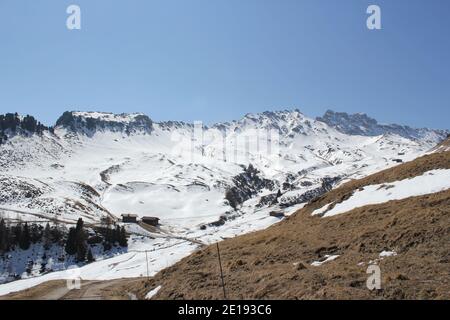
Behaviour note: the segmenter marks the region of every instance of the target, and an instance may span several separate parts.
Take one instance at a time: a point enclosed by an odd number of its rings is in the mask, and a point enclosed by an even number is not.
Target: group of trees
[[[88,239],[88,235],[84,228],[83,220],[79,218],[75,227],[70,227],[65,246],[65,250],[68,255],[75,255],[77,261],[81,262],[85,261],[92,262],[94,259],[89,243],[102,243],[105,251],[109,250],[114,246],[118,245],[122,247],[128,247],[126,231],[124,227],[117,226],[113,228],[110,226],[95,228],[96,233],[100,234],[101,236],[96,235]]]
[[[6,141],[7,137],[6,133],[8,129],[9,130],[15,133],[19,129],[33,133],[41,134],[44,130],[48,130],[53,133],[53,128],[45,126],[39,122],[32,116],[28,115],[22,118],[21,119],[17,113],[8,113],[0,116],[0,143]]]
[[[3,218],[0,222],[0,254],[19,248],[23,250],[29,249],[30,245],[42,241],[47,248],[53,243],[58,242],[62,239],[63,235],[61,231],[57,228],[50,228],[49,223],[44,227],[36,224],[28,225],[28,223],[20,223],[8,226]]]
[[[88,261],[89,262],[95,261],[90,244],[102,244],[105,251],[109,250],[114,246],[128,247],[127,236],[124,226],[111,227],[110,225],[93,229],[96,233],[90,237],[84,226],[84,221],[80,218],[77,222],[76,226],[69,229],[68,233],[56,226],[50,227],[49,222],[44,226],[36,224],[20,223],[8,226],[3,218],[0,222],[0,254],[17,249],[26,250],[30,248],[31,244],[41,243],[46,251],[54,244],[62,245],[67,255],[75,256],[76,260],[80,262]]]
[[[75,227],[70,228],[67,238],[65,246],[65,250],[68,255],[76,255],[76,261],[81,262],[86,261],[88,255],[91,261],[93,261],[93,256],[90,247],[88,248],[87,241],[86,243],[87,238],[87,234],[84,229],[84,225],[83,220],[79,218]]]
[[[122,247],[128,247],[126,232],[124,227],[122,226],[123,227],[116,226],[114,229],[108,226],[106,227],[101,227],[96,229],[96,231],[102,235],[104,239],[103,242],[104,250],[110,250],[114,245],[118,245]]]

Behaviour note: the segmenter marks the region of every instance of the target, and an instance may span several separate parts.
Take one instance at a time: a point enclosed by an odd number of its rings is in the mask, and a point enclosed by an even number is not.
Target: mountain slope
[[[188,255],[199,246],[265,228],[279,221],[310,201],[341,184],[411,160],[427,152],[435,145],[433,141],[405,138],[393,133],[387,133],[377,136],[365,136],[344,134],[322,122],[310,119],[297,110],[245,115],[241,120],[209,126],[179,122],[155,122],[143,114],[118,114],[91,112],[67,112],[59,119],[56,128],[36,134],[15,134],[0,146],[0,216],[10,222],[25,221],[51,221],[64,226],[75,223],[80,216],[88,224],[98,224],[107,216],[118,222],[122,213],[159,217],[158,241],[143,239],[140,235],[149,233],[127,225],[133,235],[130,250],[141,250],[136,253],[129,252],[114,258],[131,266],[125,274],[121,266],[109,270],[104,263],[96,262],[87,266],[85,278],[90,280],[111,279],[119,277],[138,277],[146,272],[145,257],[141,248],[151,249],[155,257],[172,253],[170,263],[162,264],[156,259],[149,272],[154,273]],[[46,275],[39,279],[22,282],[24,287],[43,281],[64,277],[63,273]],[[10,279],[11,269],[0,260],[0,274]],[[0,286],[0,292],[9,292],[22,286]],[[236,203],[224,198],[227,190],[232,190]],[[275,211],[279,217],[270,216]]]
[[[418,129],[396,124],[380,124],[374,119],[369,117],[365,114],[360,113],[354,114],[348,114],[344,112],[336,112],[329,110],[321,117],[317,117],[317,120],[325,123],[343,133],[352,135],[375,136],[386,134],[395,134],[408,139],[419,140],[433,141],[436,143],[446,137],[449,132],[446,130],[432,130],[425,128]]]
[[[252,164],[259,172],[261,179],[271,180],[272,190],[257,190],[252,197],[258,198],[281,189],[284,197],[278,200],[293,204],[311,189],[318,188],[325,177],[345,179],[360,177],[393,165],[398,161],[408,161],[425,152],[434,145],[430,142],[412,140],[389,134],[374,137],[342,134],[324,123],[309,118],[295,110],[246,115],[242,120],[205,127],[201,131],[202,140],[197,139],[194,125],[178,122],[156,123],[143,114],[119,114],[92,112],[65,112],[58,120],[54,130],[31,136],[15,135],[0,147],[0,161],[2,179],[21,193],[28,194],[31,189],[38,190],[35,197],[0,197],[0,207],[55,217],[64,210],[68,213],[60,219],[76,221],[81,215],[93,222],[110,213],[117,217],[126,212],[141,214],[161,215],[163,224],[184,220],[190,222],[182,227],[190,227],[215,221],[232,208],[222,200],[226,189],[234,186],[234,177],[242,173],[243,167]],[[209,216],[211,219],[197,219],[190,213],[196,208],[196,217]],[[173,202],[173,193],[179,194],[180,203]],[[82,203],[86,210],[80,210],[76,203]],[[20,179],[29,179],[26,187]],[[76,190],[66,185],[77,185]],[[89,193],[87,197],[82,194],[83,190]]]
[[[343,203],[360,189],[376,184],[387,184],[423,175],[432,170],[437,174],[450,170],[450,151],[430,154],[408,163],[388,169],[359,180],[351,181],[317,199],[287,219],[265,230],[222,241],[220,247],[228,299],[235,299],[381,299],[449,299],[450,285],[450,185],[439,192],[354,208],[346,213],[328,217],[311,214],[331,203]],[[159,299],[222,299],[223,295],[218,270],[216,246],[210,246],[197,252],[158,274],[148,282],[144,281],[125,289],[134,289],[143,298],[153,287],[162,286],[154,298]],[[378,264],[381,270],[382,290],[369,291],[366,287],[368,264]]]

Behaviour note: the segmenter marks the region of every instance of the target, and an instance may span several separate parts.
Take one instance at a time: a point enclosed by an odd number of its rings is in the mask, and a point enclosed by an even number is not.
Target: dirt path
[[[106,300],[104,299],[113,300],[121,300],[130,299],[129,295],[125,292],[122,293],[114,288],[121,284],[125,281],[127,282],[130,280],[118,279],[117,280],[105,281],[92,281],[82,282],[80,290],[71,290],[66,294],[58,300]]]
[[[82,281],[80,289],[68,289],[66,280],[50,281],[26,290],[0,297],[0,300],[125,300],[136,299],[133,294],[122,289],[126,283],[126,286],[135,281],[142,281],[141,277],[136,279],[120,279],[105,281],[100,281],[90,280]]]

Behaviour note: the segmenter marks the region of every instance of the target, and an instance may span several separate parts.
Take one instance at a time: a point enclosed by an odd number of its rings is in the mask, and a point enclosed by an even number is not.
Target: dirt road
[[[128,285],[134,281],[138,282],[142,281],[141,277],[136,279],[120,279],[105,281],[82,281],[81,284],[80,289],[69,289],[65,280],[50,281],[29,289],[15,293],[12,293],[5,296],[1,296],[0,300],[131,300],[136,299],[135,295],[122,289],[124,284]]]

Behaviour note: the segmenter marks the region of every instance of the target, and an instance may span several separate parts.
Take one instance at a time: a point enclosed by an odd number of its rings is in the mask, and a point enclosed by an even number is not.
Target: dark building
[[[269,215],[273,217],[282,218],[285,216],[283,212],[279,211],[271,211]]]
[[[139,217],[135,214],[124,214],[120,215],[122,216],[122,222],[127,223],[137,223],[137,217]]]
[[[159,218],[155,217],[154,217],[144,216],[146,217],[142,217],[141,221],[146,224],[150,225],[155,226],[159,225]]]

